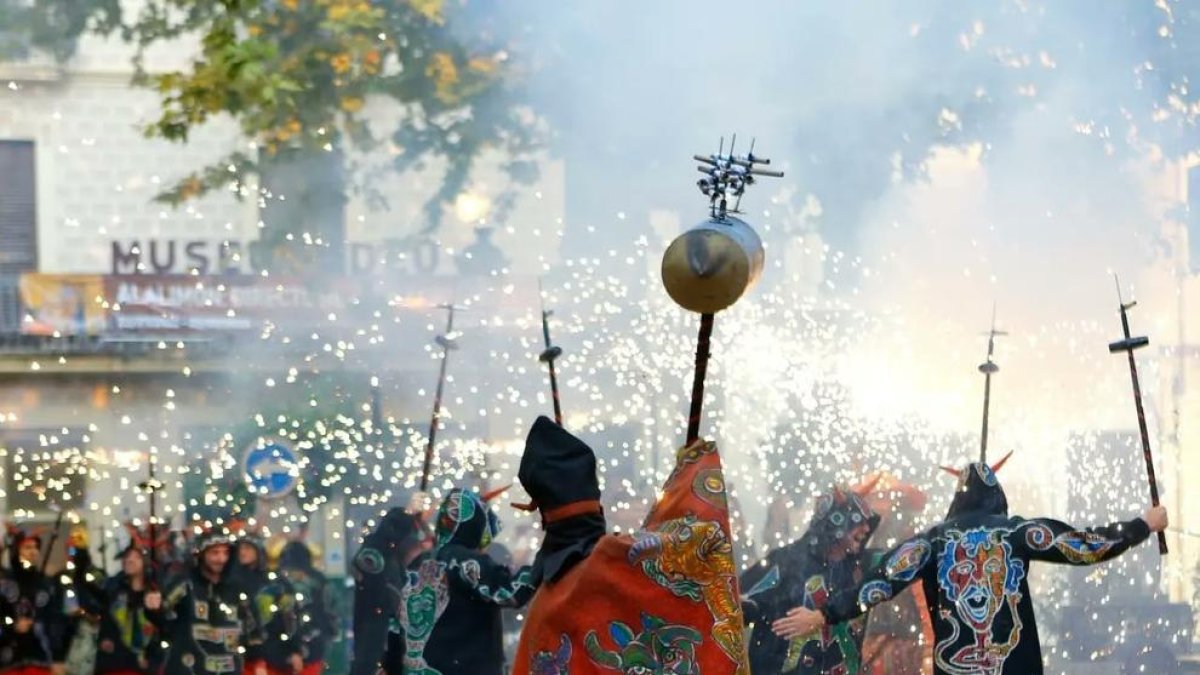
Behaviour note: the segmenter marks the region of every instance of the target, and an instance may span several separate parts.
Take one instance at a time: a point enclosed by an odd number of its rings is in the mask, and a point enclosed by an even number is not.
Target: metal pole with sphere
[[[740,214],[738,208],[746,187],[755,183],[757,176],[782,177],[784,173],[757,168],[770,163],[769,159],[754,156],[753,142],[747,156],[734,155],[735,136],[726,155],[722,142],[717,154],[693,156],[704,165],[697,168],[704,176],[697,185],[709,201],[709,218],[677,237],[667,248],[662,261],[663,283],[672,300],[685,309],[701,314],[693,383],[688,419],[686,444],[690,445],[698,439],[703,405],[704,386],[715,314],[733,305],[761,276],[765,257],[762,241],[750,225],[732,214]],[[734,197],[733,207],[729,207],[729,197]]]

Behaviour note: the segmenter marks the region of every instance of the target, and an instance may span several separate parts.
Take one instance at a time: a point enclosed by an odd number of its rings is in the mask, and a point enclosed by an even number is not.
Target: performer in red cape
[[[542,516],[546,539],[533,564],[533,582],[542,584],[531,602],[515,660],[514,675],[574,675],[646,672],[703,673],[707,675],[749,675],[723,472],[717,448],[713,443],[698,441],[678,451],[676,466],[642,528],[631,535],[607,535],[593,450],[544,416],[539,418],[528,435],[518,478]]]

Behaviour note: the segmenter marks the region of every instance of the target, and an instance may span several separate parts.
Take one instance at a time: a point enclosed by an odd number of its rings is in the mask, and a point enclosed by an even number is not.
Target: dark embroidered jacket
[[[1151,531],[1141,518],[1085,530],[1048,518],[1027,519],[1008,515],[1007,500],[991,468],[978,462],[962,472],[958,489],[945,522],[899,544],[885,555],[882,565],[857,588],[838,595],[822,610],[830,624],[856,617],[870,607],[890,599],[906,587],[920,579],[935,629],[934,666],[936,675],[1040,675],[1043,671],[1040,643],[1026,576],[1032,561],[1088,566],[1113,558],[1144,541]]]

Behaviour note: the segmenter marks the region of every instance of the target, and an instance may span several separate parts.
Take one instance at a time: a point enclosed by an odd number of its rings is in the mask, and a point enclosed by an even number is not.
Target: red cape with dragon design
[[[715,443],[699,441],[678,452],[675,469],[664,485],[664,493],[640,529],[631,535],[604,535],[589,556],[556,581],[542,586],[532,600],[516,657],[514,675],[608,674],[629,672],[639,666],[653,672],[749,675],[722,463]]]

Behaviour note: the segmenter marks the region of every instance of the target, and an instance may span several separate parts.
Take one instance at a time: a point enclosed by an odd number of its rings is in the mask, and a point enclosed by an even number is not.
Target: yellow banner
[[[105,305],[103,277],[98,275],[66,275],[22,274],[19,283],[22,307],[25,315],[20,328],[23,334],[51,336],[62,335],[92,335],[104,333],[107,326],[107,310]]]

